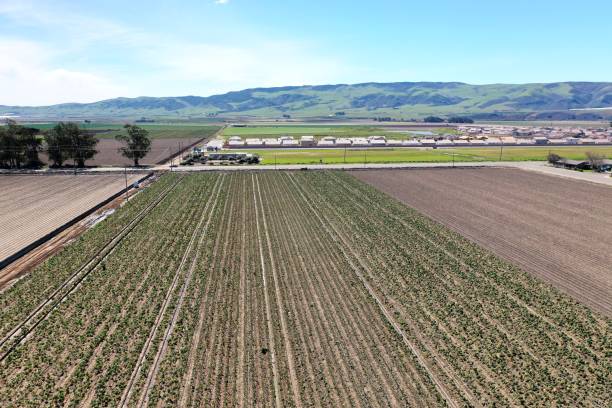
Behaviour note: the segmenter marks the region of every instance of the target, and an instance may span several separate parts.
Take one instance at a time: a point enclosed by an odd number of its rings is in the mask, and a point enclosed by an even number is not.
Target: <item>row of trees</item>
[[[0,126],[0,167],[7,168],[39,167],[43,164],[39,157],[40,152],[46,153],[53,167],[61,167],[70,161],[76,167],[84,167],[87,160],[91,160],[99,152],[95,149],[99,141],[93,133],[80,128],[77,123],[69,122],[60,122],[47,132],[41,133],[39,129],[20,125],[9,119],[4,126]],[[126,134],[117,135],[116,139],[125,145],[118,150],[125,157],[133,160],[135,166],[139,166],[139,161],[149,153],[151,148],[151,142],[148,135],[148,130],[129,124],[124,126]]]
[[[457,116],[448,118],[448,120],[446,120],[440,117],[434,116],[428,116],[423,119],[424,122],[429,123],[443,123],[447,122],[449,123],[466,124],[470,124],[474,123],[474,120],[468,117],[459,117]]]
[[[98,151],[95,148],[99,141],[95,138],[93,134],[82,129],[76,123],[70,122],[60,122],[45,135],[45,141],[47,145],[47,151],[49,158],[53,163],[53,166],[61,167],[65,162],[72,160],[75,167],[85,167],[85,161],[93,158]]]
[[[42,142],[38,136],[39,130],[34,128],[26,127],[18,125],[13,121],[7,121],[6,126],[0,126],[0,167],[18,167],[29,166],[33,167],[41,165],[38,154],[41,149]]]

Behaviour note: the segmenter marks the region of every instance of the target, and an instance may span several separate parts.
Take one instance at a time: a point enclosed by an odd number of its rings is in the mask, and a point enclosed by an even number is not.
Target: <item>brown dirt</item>
[[[125,187],[125,180],[123,175],[55,175],[51,176],[43,175],[1,175],[0,180],[0,190],[3,194],[0,198],[0,259],[4,259],[88,210]],[[142,177],[142,175],[128,175],[128,183],[132,183]]]
[[[360,171],[352,173],[355,177],[372,185],[451,228],[477,243],[606,315],[612,316],[612,251],[608,248],[612,237],[612,188],[518,170],[505,169],[449,170],[422,170]]]
[[[94,158],[86,162],[86,166],[129,166],[133,164],[131,160],[124,157],[120,154],[118,150],[123,144],[113,139],[100,139],[96,147],[98,152]],[[195,143],[195,139],[168,138],[169,139],[152,139],[151,150],[144,159],[140,161],[140,165],[153,165],[165,161],[175,154],[179,149],[179,145],[184,148],[190,141]],[[49,161],[45,153],[39,156],[44,163],[48,163]]]
[[[0,271],[0,293],[15,282],[15,280],[28,273],[43,262],[48,258],[58,252],[88,229],[93,221],[108,211],[118,209],[125,201],[126,195],[121,195],[106,205],[96,211],[88,217],[59,234],[12,263]],[[149,178],[140,187],[148,186],[153,179]],[[129,195],[130,199],[135,193],[130,190]]]

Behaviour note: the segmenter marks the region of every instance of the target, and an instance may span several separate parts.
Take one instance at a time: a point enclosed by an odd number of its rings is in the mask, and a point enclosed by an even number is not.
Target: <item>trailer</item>
[[[204,156],[202,160],[203,163],[212,165],[217,164],[258,164],[260,161],[259,155],[255,154],[243,152],[229,152],[225,153],[209,153]]]

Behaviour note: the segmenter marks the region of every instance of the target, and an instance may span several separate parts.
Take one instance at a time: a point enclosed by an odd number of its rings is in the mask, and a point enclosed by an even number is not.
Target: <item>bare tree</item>
[[[556,164],[560,162],[563,159],[557,154],[553,153],[549,153],[548,156],[548,162],[552,164]]]
[[[595,171],[599,171],[603,164],[606,157],[603,155],[598,153],[592,152],[587,152],[586,154],[587,158],[590,163],[593,170]]]

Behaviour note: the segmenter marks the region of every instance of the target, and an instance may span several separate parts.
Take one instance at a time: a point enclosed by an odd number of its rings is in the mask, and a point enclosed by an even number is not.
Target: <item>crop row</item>
[[[4,338],[8,332],[27,316],[27,314],[49,297],[74,271],[93,257],[97,252],[101,250],[131,221],[146,207],[159,197],[161,193],[178,181],[179,176],[169,175],[160,179],[150,187],[145,189],[137,195],[127,204],[118,209],[112,216],[99,223],[65,247],[57,254],[47,260],[4,292],[0,298],[0,338]]]
[[[460,405],[604,405],[609,399],[610,322],[438,224],[343,173],[234,173],[187,175],[58,308],[2,364],[0,374],[0,405],[183,406],[274,406],[279,407]],[[74,244],[93,253],[129,220],[127,205]],[[89,258],[74,251],[71,245],[34,273],[47,276]],[[5,316],[19,322],[18,307],[36,307],[7,291]],[[38,281],[57,285],[63,277],[32,278],[14,291],[29,287],[40,302],[47,292],[33,284]],[[133,201],[134,207],[144,205],[150,188]],[[163,176],[159,185],[168,186],[172,179]]]
[[[606,363],[605,350],[610,348],[609,322],[557,292],[437,224],[346,175],[338,174],[297,176],[301,186],[306,186],[329,222],[336,226],[368,264],[369,279],[402,321],[406,332],[411,334],[434,364],[439,376],[455,389],[456,394],[472,402],[502,403],[506,404],[551,403],[566,404],[579,401],[596,405],[606,400]]]
[[[204,206],[212,185],[212,180],[197,184],[184,182],[129,234],[116,249],[88,278],[33,334],[3,365],[1,382],[3,406],[19,401],[35,405],[50,401],[68,405],[86,403],[96,406],[106,406],[117,403],[155,319],[193,229],[193,218]]]

